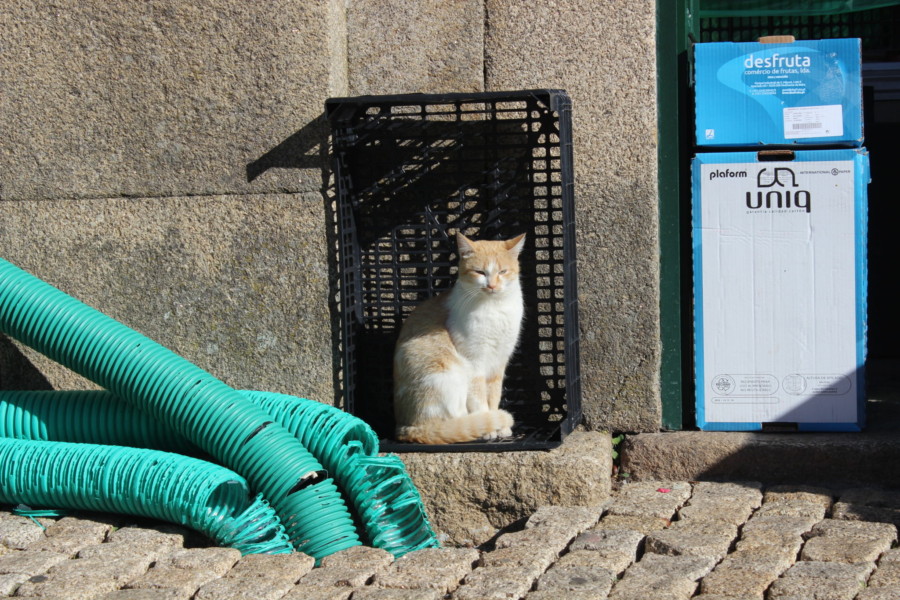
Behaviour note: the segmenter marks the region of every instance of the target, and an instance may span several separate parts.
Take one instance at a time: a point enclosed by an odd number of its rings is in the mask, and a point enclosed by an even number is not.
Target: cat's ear
[[[524,233],[516,237],[505,242],[507,250],[513,255],[517,257],[520,253],[524,245],[526,234]]]
[[[461,233],[457,231],[456,237],[460,258],[468,258],[475,254],[475,250],[473,244],[474,243]]]

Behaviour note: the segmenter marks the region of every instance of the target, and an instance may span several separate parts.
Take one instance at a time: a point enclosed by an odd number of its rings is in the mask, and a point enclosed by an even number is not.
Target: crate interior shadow
[[[344,298],[343,320],[348,342],[344,362],[347,409],[366,421],[384,438],[393,437],[392,384],[392,354],[401,323],[417,304],[451,286],[456,272],[456,230],[477,239],[508,239],[524,232],[529,236],[521,257],[523,293],[526,301],[526,318],[519,347],[506,373],[505,405],[516,417],[520,428],[548,419],[548,413],[564,411],[564,375],[554,370],[555,351],[545,330],[557,327],[554,270],[555,255],[548,235],[534,235],[550,226],[537,218],[551,210],[545,197],[535,200],[534,138],[547,133],[535,128],[524,128],[521,123],[410,121],[356,133],[352,148],[342,150],[337,140],[336,157],[342,186],[341,195],[348,200],[338,207],[336,218],[350,237],[342,249],[345,286],[354,296]],[[546,406],[535,411],[535,394]]]

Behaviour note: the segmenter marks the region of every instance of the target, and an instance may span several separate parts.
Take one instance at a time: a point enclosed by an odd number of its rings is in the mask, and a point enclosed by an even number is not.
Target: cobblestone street
[[[786,485],[765,487],[755,483],[642,482],[623,484],[603,507],[541,507],[519,528],[498,533],[490,547],[426,549],[396,559],[378,548],[358,547],[327,556],[317,568],[305,554],[241,557],[236,550],[212,547],[194,533],[158,522],[137,524],[128,518],[82,515],[36,521],[6,512],[0,514],[0,593],[17,598],[131,600],[227,600],[401,600],[458,599],[675,600],[695,597],[705,600],[895,600],[900,598],[900,558],[896,525],[900,520],[900,493],[868,489],[831,489]]]

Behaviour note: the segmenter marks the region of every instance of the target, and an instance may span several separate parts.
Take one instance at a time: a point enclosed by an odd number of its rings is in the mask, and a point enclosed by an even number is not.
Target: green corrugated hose
[[[345,493],[364,527],[367,540],[373,545],[386,550],[397,556],[422,548],[440,546],[428,521],[420,494],[407,473],[404,465],[397,455],[378,456],[378,438],[372,429],[362,420],[334,407],[306,399],[276,393],[251,391],[243,393],[297,437],[322,463]]]
[[[247,482],[237,474],[225,468],[200,460],[162,451],[93,444],[37,441],[0,438],[0,502],[97,511],[149,517],[187,526],[203,533],[219,544],[236,548],[243,553],[290,553],[293,549],[286,533],[275,513],[261,497],[252,502]]]
[[[418,492],[409,477],[402,462],[395,456],[378,456],[378,436],[363,421],[336,408],[310,400],[282,394],[262,392],[240,392],[293,435],[315,456],[332,476],[357,513],[368,542],[399,556],[420,548],[437,546],[438,542],[430,526]],[[193,454],[200,450],[164,426],[145,418],[137,411],[106,391],[1,391],[0,396],[0,437],[136,446]]]
[[[263,495],[274,507],[296,549],[317,558],[360,544],[351,516],[332,480],[323,477],[324,469],[297,439],[262,410],[232,388],[157,343],[84,304],[0,258],[0,330],[112,392],[137,409],[173,429],[226,466],[247,478],[252,488]]]

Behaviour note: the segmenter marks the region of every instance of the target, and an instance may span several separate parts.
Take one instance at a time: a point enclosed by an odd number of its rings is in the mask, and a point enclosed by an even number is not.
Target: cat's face
[[[518,257],[524,243],[525,234],[503,241],[473,241],[460,234],[456,234],[460,257],[458,275],[458,281],[469,290],[486,294],[502,296],[512,284],[518,284],[519,272]]]

